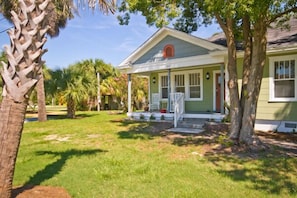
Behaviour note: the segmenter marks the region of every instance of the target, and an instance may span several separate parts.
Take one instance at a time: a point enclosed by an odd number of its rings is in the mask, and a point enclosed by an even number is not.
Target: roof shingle
[[[274,27],[268,28],[267,35],[267,42],[268,48],[281,48],[291,46],[297,46],[297,19],[292,18],[288,23],[290,27],[289,29],[283,28],[284,29]],[[225,36],[223,32],[215,34],[207,40],[211,41],[216,44],[227,46],[226,44],[226,40]],[[237,42],[237,49],[242,49],[242,44],[241,42]]]

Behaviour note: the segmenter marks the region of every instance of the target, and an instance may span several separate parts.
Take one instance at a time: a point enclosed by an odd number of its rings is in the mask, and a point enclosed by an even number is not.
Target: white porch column
[[[128,74],[128,113],[131,113],[132,112],[132,108],[131,104],[132,104],[131,98],[132,90],[132,83],[131,74]]]
[[[97,82],[98,86],[97,93],[97,111],[100,111],[101,100],[100,87],[100,74],[101,73],[97,72]]]
[[[172,70],[168,69],[168,84],[167,82],[168,86],[168,97],[167,110],[168,114],[169,113],[171,109],[171,101],[170,97],[171,89],[171,71]]]
[[[224,64],[221,64],[220,67],[221,84],[220,91],[221,95],[220,99],[221,97],[220,105],[221,109],[220,110],[221,114],[224,114],[225,112],[224,101],[225,103],[225,79],[224,68]]]

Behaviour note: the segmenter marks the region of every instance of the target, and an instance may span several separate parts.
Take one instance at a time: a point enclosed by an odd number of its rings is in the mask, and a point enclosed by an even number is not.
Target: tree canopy
[[[204,25],[208,25],[214,22],[221,22],[226,23],[228,18],[232,18],[234,30],[237,29],[241,32],[242,17],[249,14],[251,23],[256,22],[259,18],[259,17],[264,15],[267,19],[267,24],[271,24],[273,22],[286,22],[296,11],[297,4],[295,0],[265,0],[261,1],[255,0],[242,0],[228,1],[220,0],[216,1],[208,0],[179,0],[173,1],[169,0],[155,1],[144,1],[124,0],[120,5],[118,9],[120,13],[118,17],[120,24],[125,25],[129,25],[130,14],[140,14],[145,17],[148,25],[154,25],[157,27],[162,27],[168,25],[172,25],[176,29],[188,33],[190,33],[198,30],[199,26]]]

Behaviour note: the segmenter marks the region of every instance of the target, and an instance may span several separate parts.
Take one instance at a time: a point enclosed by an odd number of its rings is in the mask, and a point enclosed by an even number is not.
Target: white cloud
[[[114,50],[118,51],[127,52],[131,52],[135,50],[138,46],[135,45],[135,43],[134,39],[130,38],[125,38],[123,42],[122,42],[118,45],[114,47]]]

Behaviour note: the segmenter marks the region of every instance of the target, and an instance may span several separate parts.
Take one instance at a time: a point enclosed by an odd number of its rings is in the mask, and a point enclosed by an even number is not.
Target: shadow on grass
[[[96,116],[93,114],[83,113],[80,113],[76,114],[75,118],[70,118],[66,116],[68,115],[58,115],[60,114],[54,115],[56,114],[47,115],[47,117],[49,120],[60,119],[81,119]]]
[[[118,132],[118,135],[120,139],[133,139],[148,140],[153,139],[154,136],[159,134],[155,134],[148,128],[150,128],[149,124],[145,123],[139,123],[135,126],[132,126],[128,128],[130,129],[126,131],[122,131]]]
[[[188,145],[200,146],[204,149],[210,149],[202,156],[216,166],[217,172],[223,176],[231,179],[236,182],[247,182],[247,188],[255,190],[264,191],[271,195],[273,194],[282,197],[286,197],[290,196],[295,197],[297,196],[297,165],[296,150],[294,145],[290,147],[292,148],[282,147],[282,144],[289,145],[297,141],[292,140],[292,135],[276,134],[261,134],[262,138],[267,140],[263,143],[268,147],[264,150],[257,151],[247,150],[234,150],[230,147],[217,147],[228,135],[226,131],[209,131],[196,135],[174,134],[165,136],[175,145],[180,146],[190,146]],[[280,142],[269,141],[269,138],[276,140]]]
[[[212,143],[217,141],[217,140],[220,135],[224,135],[227,133],[217,131],[209,133],[210,132],[204,132],[197,134],[187,134],[185,133],[169,132],[165,130],[173,127],[173,122],[165,122],[143,121],[127,120],[121,119],[116,120],[109,120],[113,123],[117,123],[120,126],[125,126],[129,130],[118,132],[119,138],[126,139],[153,139],[154,136],[160,136],[170,141],[173,145],[180,146],[184,146],[195,145],[195,146]]]
[[[223,176],[231,179],[236,182],[248,182],[247,187],[256,190],[265,191],[265,192],[283,197],[291,196],[296,198],[297,192],[297,185],[296,181],[297,175],[297,159],[293,157],[286,156],[282,156],[277,152],[273,151],[267,152],[268,151],[258,152],[256,158],[249,156],[241,156],[221,154],[217,155],[206,155],[205,157],[216,166],[217,172]]]
[[[68,115],[64,114],[53,114],[47,115],[47,119],[50,120],[55,120],[70,119],[81,119],[89,117],[91,117],[96,116],[92,114],[88,114],[80,113],[81,114],[77,114],[75,118],[70,118],[66,116]],[[25,119],[25,122],[29,122],[38,121],[38,118],[36,117],[30,117]]]
[[[185,146],[200,146],[204,145],[217,144],[220,137],[224,137],[226,136],[226,132],[213,132],[205,131],[197,134],[173,133],[169,134],[167,134],[166,138],[171,141],[173,145],[180,146],[180,147]]]
[[[234,151],[230,148],[216,150],[214,146],[220,145],[219,142],[221,142],[228,136],[227,131],[219,130],[213,130],[194,135],[192,134],[187,134],[162,132],[164,129],[155,123],[147,122],[123,121],[112,121],[123,126],[128,126],[129,130],[118,132],[119,138],[128,139],[152,139],[156,136],[161,136],[167,139],[171,144],[182,147],[183,146],[202,146],[203,149],[210,149],[202,156],[207,160],[213,164],[216,168],[214,169],[223,177],[228,178],[236,182],[245,182],[245,188],[260,191],[267,192],[267,194],[283,197],[297,197],[297,159],[290,150],[284,150],[278,143],[277,145],[267,142],[264,144],[268,146],[268,149],[263,151]],[[288,141],[288,137],[283,137],[282,141]],[[274,138],[279,139],[280,135]]]
[[[89,155],[93,155],[97,153],[103,152],[107,152],[108,151],[98,149],[90,150],[82,150],[72,149],[63,152],[45,151],[39,151],[35,153],[38,155],[52,155],[59,158],[54,162],[45,166],[45,168],[37,172],[21,187],[17,188],[13,190],[13,197],[15,197],[26,190],[30,189],[36,185],[40,185],[42,182],[47,180],[53,177],[61,171],[67,160],[71,158],[72,157],[77,157]],[[14,193],[17,192],[17,194]]]
[[[128,130],[118,132],[119,138],[124,139],[136,139],[149,140],[154,138],[154,136],[163,136],[162,132],[167,129],[172,127],[172,123],[158,122],[141,122],[131,121],[127,120],[129,121],[110,121],[113,122],[118,122],[120,126],[124,126],[128,128]]]

